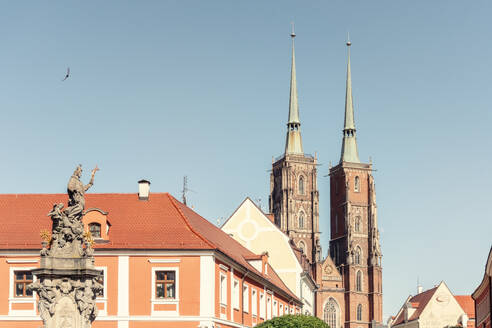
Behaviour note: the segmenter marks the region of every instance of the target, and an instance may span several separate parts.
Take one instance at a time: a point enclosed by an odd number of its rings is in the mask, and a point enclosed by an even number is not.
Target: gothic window
[[[92,236],[92,237],[97,238],[101,238],[101,225],[98,223],[90,223],[89,226],[89,230]]]
[[[355,252],[355,256],[354,263],[358,265],[360,264],[361,260],[361,248],[358,246],[357,245]]]
[[[357,307],[357,321],[362,321],[362,306],[360,303]]]
[[[305,252],[306,247],[304,242],[302,241],[300,241],[299,244],[299,248],[301,249],[302,253],[306,253]]]
[[[360,181],[359,176],[356,176],[354,180],[354,190],[355,192],[359,192],[360,190]]]
[[[299,228],[302,228],[300,229],[304,228],[304,214],[301,212],[299,215],[298,224]]]
[[[356,291],[362,291],[362,273],[361,271],[357,271],[356,278]]]
[[[324,308],[324,321],[328,324],[330,328],[337,328],[339,327],[338,323],[339,315],[339,310],[338,306],[336,302],[333,298],[330,298],[328,302],[326,304]]]
[[[358,215],[355,220],[355,232],[360,232],[361,224],[361,219]]]
[[[299,190],[299,194],[303,195],[304,193],[304,180],[303,176],[300,176],[299,179],[299,186],[298,184]]]

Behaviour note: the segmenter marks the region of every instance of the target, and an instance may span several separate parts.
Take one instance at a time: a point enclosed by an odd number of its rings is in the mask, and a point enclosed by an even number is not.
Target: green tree
[[[303,315],[286,315],[274,318],[270,320],[264,322],[256,326],[258,328],[329,328],[329,326],[324,322],[316,317],[309,316]]]

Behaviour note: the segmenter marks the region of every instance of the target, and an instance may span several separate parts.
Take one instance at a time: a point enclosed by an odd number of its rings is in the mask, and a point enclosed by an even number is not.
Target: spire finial
[[[292,27],[291,33],[290,35],[293,40],[296,36],[295,31],[295,29],[294,22],[291,22],[291,29]]]

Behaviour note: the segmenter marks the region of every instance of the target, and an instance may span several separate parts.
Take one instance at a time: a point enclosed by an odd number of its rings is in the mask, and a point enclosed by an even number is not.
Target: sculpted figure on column
[[[85,207],[85,192],[93,185],[95,174],[98,168],[92,169],[90,182],[86,185],[81,182],[82,168],[79,164],[69,180],[67,188],[69,199],[67,208],[63,209],[64,203],[56,203],[48,214],[51,218],[52,224],[51,234],[43,230],[41,234],[43,240],[42,245],[40,267],[32,272],[38,278],[28,287],[39,295],[38,309],[45,328],[58,328],[62,327],[81,328],[90,328],[97,315],[96,294],[104,288],[98,281],[102,273],[94,268],[94,256],[93,241],[89,232],[84,233],[83,214]]]

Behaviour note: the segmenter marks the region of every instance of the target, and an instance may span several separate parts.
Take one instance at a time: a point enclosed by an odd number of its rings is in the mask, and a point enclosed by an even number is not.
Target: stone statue
[[[51,236],[46,230],[41,233],[43,239],[42,245],[40,267],[32,272],[38,279],[27,287],[39,294],[39,312],[44,324],[44,328],[58,328],[62,327],[79,328],[90,328],[97,315],[96,295],[103,287],[96,279],[102,273],[94,268],[94,250],[92,246],[92,239],[89,232],[84,233],[84,226],[82,220],[85,207],[85,192],[93,185],[95,174],[98,168],[92,170],[90,182],[85,186],[81,181],[82,168],[80,164],[75,170],[68,183],[67,190],[69,198],[68,207],[63,210],[64,204],[60,203],[54,204],[52,209],[48,214],[52,221]]]

